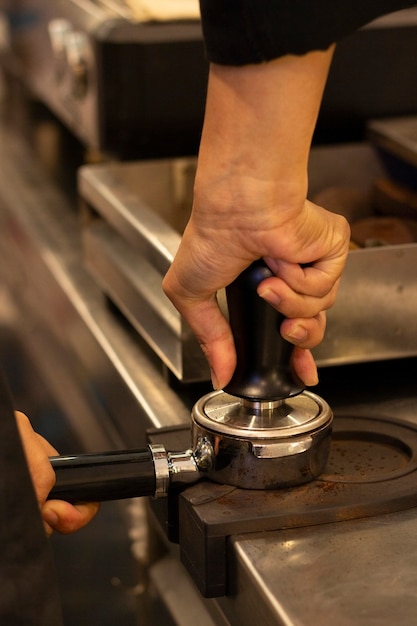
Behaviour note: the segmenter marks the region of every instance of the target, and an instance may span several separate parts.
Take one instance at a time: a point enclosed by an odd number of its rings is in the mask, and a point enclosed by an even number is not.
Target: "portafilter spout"
[[[292,346],[280,336],[280,327],[284,317],[257,295],[258,284],[273,274],[263,261],[257,261],[245,270],[226,290],[230,322],[237,352],[237,366],[232,379],[224,390],[212,392],[202,397],[192,409],[191,448],[183,453],[168,453],[162,445],[150,445],[148,449],[51,458],[51,462],[56,473],[57,482],[49,497],[75,501],[98,501],[148,495],[165,496],[171,483],[193,483],[203,475],[215,481],[250,489],[273,489],[297,485],[313,480],[323,471],[327,461],[330,445],[332,414],[330,408],[322,398],[303,389],[301,382],[294,376],[290,366]]]

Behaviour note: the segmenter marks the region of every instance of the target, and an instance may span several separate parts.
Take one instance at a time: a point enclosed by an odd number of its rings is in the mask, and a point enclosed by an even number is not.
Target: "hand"
[[[332,54],[331,50],[311,53],[302,57],[285,57],[269,63],[239,68],[211,66],[205,120],[199,154],[192,213],[174,261],[163,282],[164,290],[196,335],[209,362],[215,388],[223,388],[229,381],[235,368],[236,358],[231,331],[217,304],[216,293],[229,284],[254,260],[263,258],[276,275],[259,284],[258,293],[287,317],[281,327],[282,335],[297,346],[293,355],[293,367],[306,385],[317,384],[317,371],[310,349],[322,340],[325,328],[325,311],[333,304],[348,251],[349,228],[345,218],[328,212],[307,200],[307,165],[311,139]]]
[[[48,457],[58,455],[57,451],[40,435],[34,431],[27,416],[20,412],[15,412],[16,419],[25,452],[35,491],[44,523],[45,531],[49,536],[54,531],[67,534],[77,531],[91,521],[97,512],[100,505],[93,503],[74,505],[67,502],[58,500],[47,500],[47,496],[55,483],[55,474]]]
[[[217,291],[227,285],[253,261],[263,257],[276,276],[267,279],[258,286],[258,294],[287,317],[281,326],[281,335],[296,346],[293,355],[293,367],[305,385],[316,385],[317,372],[314,360],[309,350],[322,340],[325,329],[325,311],[333,304],[348,250],[349,228],[345,219],[306,202],[302,210],[286,222],[281,224],[280,213],[276,212],[276,225],[270,218],[267,225],[258,226],[258,231],[250,224],[238,230],[232,221],[215,230],[202,224],[198,213],[194,214],[185,232],[180,248],[172,266],[164,281],[164,288],[197,336],[210,364],[215,388],[223,388],[230,379],[235,368],[236,360],[233,340],[229,326],[218,307],[215,295]]]

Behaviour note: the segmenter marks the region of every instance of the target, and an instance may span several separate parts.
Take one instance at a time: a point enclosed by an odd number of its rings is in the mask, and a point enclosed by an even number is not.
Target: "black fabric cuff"
[[[379,16],[416,5],[415,1],[399,0],[200,0],[202,24],[208,59],[212,62],[225,65],[240,65],[264,62],[288,54],[303,54],[309,51],[326,49],[333,43]]]

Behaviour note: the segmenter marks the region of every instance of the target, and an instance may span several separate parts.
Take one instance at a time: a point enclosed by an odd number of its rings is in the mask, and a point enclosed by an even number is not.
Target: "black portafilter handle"
[[[260,260],[253,263],[236,278],[226,289],[229,318],[234,338],[237,356],[237,365],[230,383],[224,388],[225,392],[238,397],[255,401],[275,401],[299,394],[304,388],[302,383],[292,371],[290,363],[293,345],[282,338],[279,330],[284,317],[257,294],[257,286],[265,279],[274,275],[264,261]]]
[[[56,484],[49,494],[48,499],[57,499],[72,502],[99,502],[144,496],[154,496],[156,491],[156,478],[153,455],[150,448],[140,450],[118,451],[111,452],[51,457],[50,462],[56,474]]]

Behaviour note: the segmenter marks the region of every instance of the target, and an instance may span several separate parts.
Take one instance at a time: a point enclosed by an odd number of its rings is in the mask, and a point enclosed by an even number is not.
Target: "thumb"
[[[215,298],[210,300],[195,301],[182,308],[181,312],[198,341],[208,362],[211,372],[212,385],[216,389],[222,389],[230,381],[236,366],[236,352],[232,333],[228,322],[224,316]]]

